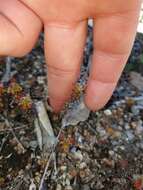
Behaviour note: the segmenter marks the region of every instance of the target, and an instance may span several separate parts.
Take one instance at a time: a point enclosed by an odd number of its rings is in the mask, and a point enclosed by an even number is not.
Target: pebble
[[[135,134],[138,135],[142,134],[143,132],[143,127],[142,126],[138,126],[135,131]]]
[[[135,105],[131,107],[131,110],[133,114],[137,116],[139,114],[140,110],[139,111],[138,106]]]
[[[68,178],[66,178],[65,184],[68,186],[70,186],[70,179]]]
[[[38,76],[37,78],[38,84],[45,84],[45,77],[42,76]]]
[[[57,184],[56,190],[62,190],[62,186],[59,184]]]
[[[104,114],[107,116],[111,116],[112,114],[111,110],[107,109],[105,111],[104,109]]]
[[[86,190],[90,190],[90,189],[89,185],[85,184],[86,185],[83,185],[81,189]]]
[[[34,150],[37,148],[38,144],[38,142],[33,140],[34,141],[30,141],[29,145],[33,151]]]
[[[79,150],[75,152],[74,151],[73,155],[76,160],[82,161],[83,160],[83,156],[80,150]]]
[[[66,171],[67,170],[67,166],[64,166],[64,165],[60,167],[61,171]]]
[[[107,127],[107,132],[109,135],[109,137],[110,135],[112,139],[119,138],[121,137],[121,132],[114,129],[110,127],[108,129]]]
[[[143,149],[143,141],[141,141],[140,146],[141,149]]]
[[[72,186],[68,185],[69,186],[66,186],[64,190],[73,190]]]
[[[137,127],[137,123],[135,122],[131,122],[131,125],[132,129],[136,129]]]
[[[110,156],[114,156],[115,153],[113,152],[115,151],[109,150],[108,152]]]
[[[85,162],[81,162],[83,163],[80,163],[79,168],[82,169],[86,168],[87,166]]]
[[[127,122],[125,125],[125,129],[128,130],[130,129],[130,126]]]
[[[125,146],[120,146],[120,148],[119,146],[120,150],[124,151],[125,150]]]
[[[134,139],[134,135],[133,132],[128,130],[128,131],[125,132],[127,137],[126,140],[128,141],[132,141]]]
[[[31,168],[31,163],[28,163],[25,168],[26,170],[30,170]]]
[[[106,130],[101,127],[97,127],[96,129],[100,136],[101,137],[103,137],[107,135]]]
[[[83,137],[79,136],[77,142],[80,144],[84,143],[83,142]]]
[[[115,138],[120,138],[121,136],[121,132],[119,131],[115,131],[115,132],[112,137]]]
[[[101,181],[99,181],[97,182],[95,187],[97,188],[95,189],[103,189],[104,187],[104,186]]]
[[[106,165],[110,167],[114,167],[115,165],[115,164],[114,160],[110,160],[106,158],[105,158],[101,160],[103,161],[102,162]]]

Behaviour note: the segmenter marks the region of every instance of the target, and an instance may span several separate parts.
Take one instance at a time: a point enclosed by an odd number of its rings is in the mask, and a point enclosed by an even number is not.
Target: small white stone
[[[82,151],[76,151],[78,152],[74,152],[74,158],[81,161],[83,160],[83,156],[81,152]]]
[[[110,152],[108,152],[110,156],[113,156],[115,154],[114,151],[110,150],[108,151]]]
[[[70,181],[67,177],[66,180],[66,182],[65,182],[67,186],[70,186]]]
[[[107,116],[111,116],[112,114],[111,110],[107,109],[105,111],[104,109],[104,114]]]
[[[120,146],[120,148],[123,152],[125,149],[125,147],[124,146]]]
[[[125,129],[127,130],[131,129],[130,128],[129,124],[125,124]]]
[[[59,184],[57,184],[56,190],[62,190],[62,186]]]
[[[107,133],[105,129],[101,127],[97,127],[96,130],[99,134],[101,138],[102,137],[107,136]]]
[[[63,171],[65,171],[67,168],[67,166],[64,166],[64,165],[59,168]]]
[[[82,169],[86,168],[86,166],[87,166],[85,162],[81,162],[83,163],[80,163],[79,168]]]
[[[44,79],[45,81],[45,77],[41,76],[40,76],[38,77],[37,78],[38,84],[44,84],[45,83]]]
[[[65,189],[66,190],[73,190],[73,188],[69,185],[70,186],[66,186]]]

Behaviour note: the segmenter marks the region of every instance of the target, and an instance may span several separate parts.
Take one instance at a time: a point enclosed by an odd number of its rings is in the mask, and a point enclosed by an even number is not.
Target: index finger
[[[51,105],[56,113],[57,112],[63,107],[63,106],[66,100],[68,100],[71,94],[74,85],[77,79],[78,75],[80,71],[80,65],[82,61],[84,46],[86,38],[86,32],[87,20],[80,22],[73,26],[64,24],[58,23],[47,24],[45,27],[45,49],[46,57],[48,68],[48,91]]]

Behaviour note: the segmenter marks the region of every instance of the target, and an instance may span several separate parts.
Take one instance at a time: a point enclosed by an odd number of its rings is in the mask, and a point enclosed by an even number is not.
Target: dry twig
[[[8,128],[6,129],[2,129],[1,128],[0,133],[7,133],[11,131],[11,129],[11,128]],[[15,130],[19,130],[29,128],[26,126],[21,126],[23,127],[18,127],[12,128],[13,129],[15,132]]]
[[[20,146],[22,150],[22,152],[25,152],[25,148],[24,147],[17,137],[14,131],[14,130],[11,125],[9,121],[7,120],[9,119],[5,119],[5,122],[8,127],[9,127],[11,132],[15,138],[15,139]]]
[[[8,133],[2,140],[2,142],[0,148],[0,152],[1,152],[5,143],[6,142],[9,135]]]

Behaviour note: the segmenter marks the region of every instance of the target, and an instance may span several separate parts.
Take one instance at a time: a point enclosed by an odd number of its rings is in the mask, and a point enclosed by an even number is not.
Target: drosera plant
[[[19,104],[18,104],[22,110],[26,111],[32,109],[32,101],[29,95],[25,95],[27,96],[22,96],[20,99]]]
[[[32,100],[29,95],[30,94],[26,94],[22,86],[17,82],[15,78],[13,78],[7,83],[0,83],[0,110],[1,114],[5,112],[7,110],[8,113],[16,113],[14,114],[15,116],[17,112],[22,113],[23,115],[28,113],[28,114],[33,112],[33,104]]]

